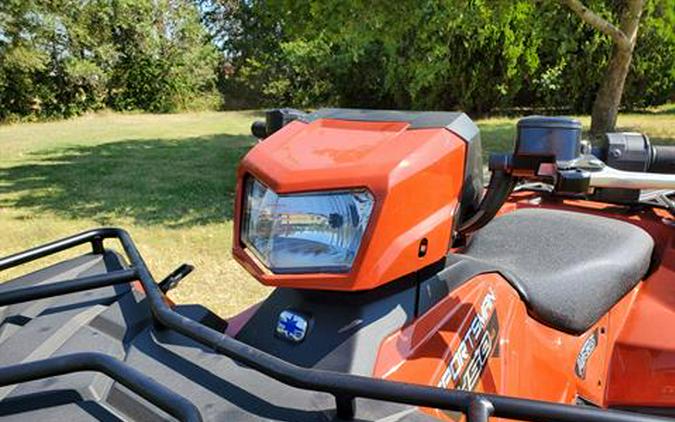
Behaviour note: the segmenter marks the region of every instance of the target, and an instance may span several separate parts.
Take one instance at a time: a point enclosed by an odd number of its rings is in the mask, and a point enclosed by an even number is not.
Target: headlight
[[[348,272],[359,249],[374,203],[372,195],[366,190],[348,190],[279,195],[250,176],[246,181],[245,190],[242,240],[267,267],[277,273]]]

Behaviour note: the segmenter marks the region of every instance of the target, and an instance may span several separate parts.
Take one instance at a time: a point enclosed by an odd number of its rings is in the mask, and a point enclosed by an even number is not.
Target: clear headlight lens
[[[351,190],[279,195],[250,176],[246,181],[245,190],[242,240],[268,268],[277,273],[342,272],[348,272],[357,253],[375,202],[371,194],[364,190]]]

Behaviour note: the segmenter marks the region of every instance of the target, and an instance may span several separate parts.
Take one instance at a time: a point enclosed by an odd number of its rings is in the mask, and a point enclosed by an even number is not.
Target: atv
[[[624,422],[665,420],[675,412],[675,147],[655,146],[641,133],[610,133],[594,146],[582,139],[581,123],[571,118],[532,116],[518,121],[514,152],[489,157],[490,182],[484,184],[480,131],[464,113],[326,109],[307,114],[293,109],[275,109],[251,129],[260,140],[242,160],[237,175],[233,257],[262,284],[277,287],[264,301],[227,320],[202,306],[174,304],[167,295],[193,268],[185,264],[157,283],[128,233],[118,228],[97,228],[0,259],[0,271],[88,244],[90,251],[0,284],[0,417],[4,420],[80,420],[291,421],[354,420],[367,421],[496,420]]]

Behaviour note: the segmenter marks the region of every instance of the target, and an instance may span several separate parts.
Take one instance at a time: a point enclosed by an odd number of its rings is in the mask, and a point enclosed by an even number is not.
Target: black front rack
[[[61,282],[7,291],[0,294],[0,307],[44,298],[130,282],[138,280],[143,286],[155,323],[165,328],[173,330],[212,349],[217,352],[283,383],[297,388],[331,394],[335,397],[337,416],[348,421],[355,416],[355,398],[364,398],[459,412],[465,414],[469,422],[487,422],[490,416],[512,419],[534,421],[644,422],[666,420],[660,417],[627,412],[584,407],[411,384],[297,366],[246,344],[177,313],[165,301],[163,295],[128,233],[118,228],[100,228],[69,237],[0,259],[1,271],[84,244],[91,244],[95,254],[103,253],[103,240],[118,239],[132,268],[93,276],[83,277]],[[98,353],[79,353],[14,365],[0,367],[0,387],[74,372],[93,371],[104,373],[174,417],[190,422],[202,420],[197,407],[188,400],[113,357]]]

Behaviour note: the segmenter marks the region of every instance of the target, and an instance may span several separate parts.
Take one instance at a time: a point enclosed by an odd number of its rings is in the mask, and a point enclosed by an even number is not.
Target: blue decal
[[[306,319],[300,315],[290,310],[284,310],[279,315],[278,321],[276,329],[276,333],[283,338],[293,342],[300,342],[305,338],[307,330],[308,324]]]

